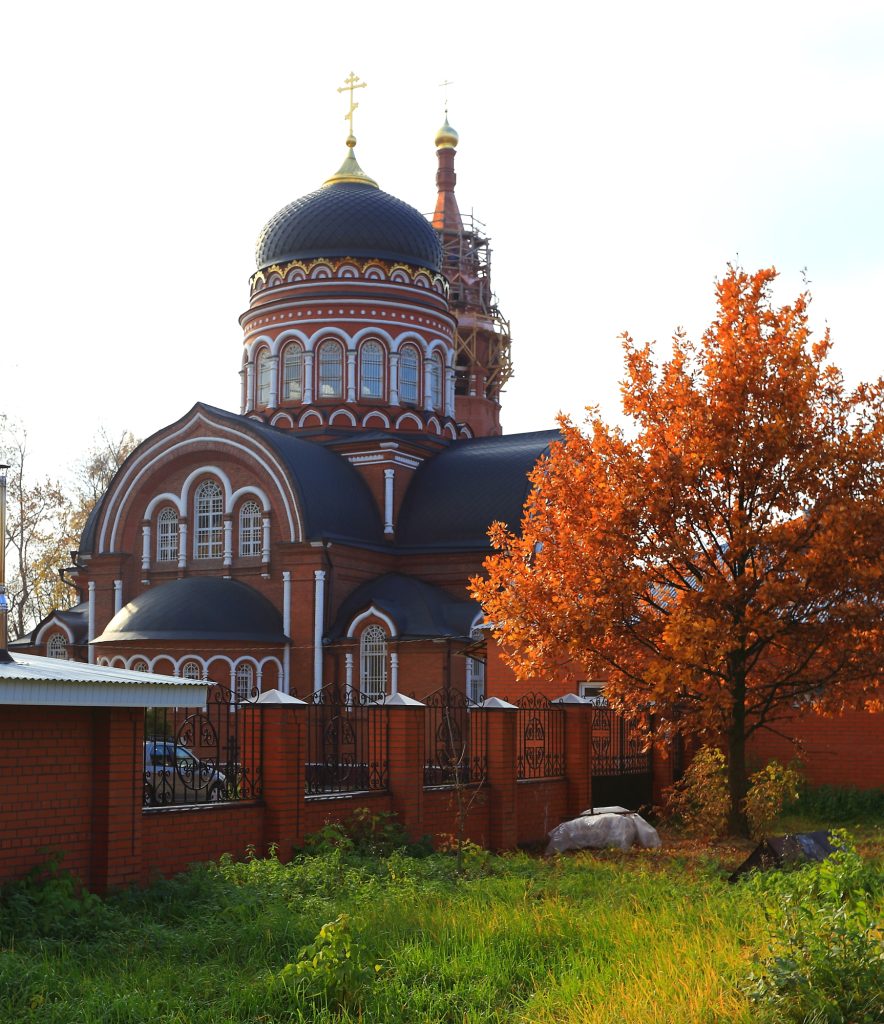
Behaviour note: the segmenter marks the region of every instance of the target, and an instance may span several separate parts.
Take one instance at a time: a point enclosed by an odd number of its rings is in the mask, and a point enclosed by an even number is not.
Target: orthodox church
[[[274,688],[304,696],[331,683],[347,684],[372,697],[402,691],[419,697],[449,684],[477,698],[484,690],[483,663],[473,640],[482,616],[466,587],[489,551],[487,529],[495,519],[516,526],[529,488],[527,475],[557,433],[501,434],[501,391],[511,374],[509,328],[491,291],[489,242],[481,224],[460,214],[455,196],[457,135],[447,120],[436,136],[438,199],[431,219],[381,189],[356,160],[351,79],[349,150],[340,169],[318,188],[277,212],[260,232],[243,329],[238,413],[197,403],[183,417],[147,438],[127,459],[90,516],[68,575],[79,590],[80,604],[49,615],[21,645],[36,653],[220,683],[243,695]]]

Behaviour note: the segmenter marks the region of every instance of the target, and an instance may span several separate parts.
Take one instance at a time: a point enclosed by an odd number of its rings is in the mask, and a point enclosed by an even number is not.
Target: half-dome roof
[[[440,272],[442,260],[441,245],[434,230],[421,213],[406,203],[368,183],[338,180],[296,200],[277,213],[265,226],[257,242],[256,255],[258,269],[297,259],[354,257],[361,259],[376,258],[393,262],[401,262]]]
[[[94,643],[152,640],[223,640],[278,644],[286,642],[281,617],[275,606],[265,597],[248,585],[237,580],[214,577],[188,577],[150,588],[137,596],[115,615]]]

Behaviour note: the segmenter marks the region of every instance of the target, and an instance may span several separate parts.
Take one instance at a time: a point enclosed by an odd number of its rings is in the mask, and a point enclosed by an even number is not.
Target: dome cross
[[[359,106],[358,102],[354,102],[354,93],[355,89],[367,87],[367,83],[363,82],[352,70],[349,75],[345,80],[345,84],[337,89],[338,93],[342,93],[349,90],[350,96],[350,108],[343,118],[349,121],[350,127],[349,135],[355,142],[353,127],[353,115],[355,111]]]

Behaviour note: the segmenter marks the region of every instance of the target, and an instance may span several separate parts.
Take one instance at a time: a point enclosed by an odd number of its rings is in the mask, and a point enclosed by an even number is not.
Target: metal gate
[[[644,741],[636,721],[628,719],[600,702],[593,710],[592,746],[593,750],[592,773],[592,801],[594,806],[620,805],[635,810],[652,802],[652,755],[650,750],[643,752]]]

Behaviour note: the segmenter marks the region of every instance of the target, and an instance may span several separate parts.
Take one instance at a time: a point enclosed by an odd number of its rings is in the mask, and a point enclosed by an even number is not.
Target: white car
[[[187,748],[171,741],[161,740],[152,740],[144,742],[144,803],[145,807],[220,802],[227,800],[227,785],[225,776],[209,763],[198,758]]]

